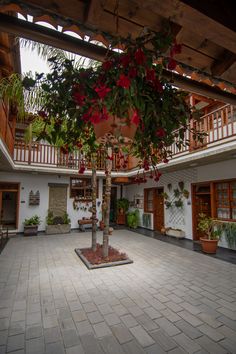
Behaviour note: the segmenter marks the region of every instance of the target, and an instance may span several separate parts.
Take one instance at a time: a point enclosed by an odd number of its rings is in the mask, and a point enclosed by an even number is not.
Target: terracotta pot
[[[94,130],[97,140],[103,140],[110,136],[110,137],[113,136],[117,138],[121,136],[126,139],[131,140],[134,138],[137,128],[136,124],[130,123],[129,127],[128,125],[121,125],[124,124],[124,120],[121,119],[117,117],[111,117],[107,120],[102,121],[97,124],[93,124]]]
[[[217,250],[218,242],[218,240],[212,240],[204,238],[200,238],[202,249],[202,250],[204,253],[215,254]]]

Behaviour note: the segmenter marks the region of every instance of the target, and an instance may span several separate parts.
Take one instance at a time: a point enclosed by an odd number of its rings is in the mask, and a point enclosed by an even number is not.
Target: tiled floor
[[[228,263],[167,243],[125,230],[114,230],[110,244],[123,250],[134,260],[133,264],[89,271],[73,251],[77,247],[87,247],[90,243],[90,232],[64,235],[29,237],[17,237],[10,240],[0,256],[0,353],[29,354],[49,353],[86,354],[158,354],[169,353],[173,354],[190,353],[236,353],[236,265]]]
[[[173,237],[165,235],[162,235],[160,232],[146,229],[142,228],[139,227],[139,228],[131,230],[135,232],[139,233],[148,237],[154,238],[154,239],[169,243],[177,246],[197,252],[201,252],[202,254],[202,249],[200,243],[198,242],[194,242],[191,240],[186,238],[182,239],[180,239]],[[231,263],[236,264],[236,251],[234,250],[229,249],[220,247],[217,248],[217,253],[215,254],[204,254],[207,256],[214,258],[220,259],[227,262]]]

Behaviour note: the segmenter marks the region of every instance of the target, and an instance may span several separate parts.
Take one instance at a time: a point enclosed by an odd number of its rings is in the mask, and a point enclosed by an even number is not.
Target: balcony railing
[[[179,149],[175,143],[171,147],[173,157],[177,157],[180,155],[188,154],[194,151],[209,147],[215,144],[225,142],[236,135],[236,106],[226,105],[204,116],[198,121],[194,121],[190,122],[190,127],[193,127],[200,131],[205,131],[207,135],[202,142],[194,140],[192,135],[186,130],[185,139],[190,144]],[[22,141],[16,141],[14,149],[14,161],[18,163],[42,166],[47,166],[61,168],[79,169],[83,162],[89,170],[91,166],[90,161],[78,151],[72,153],[64,154],[60,148],[47,144],[35,142],[28,144]],[[104,151],[98,151],[97,160],[97,170],[104,170],[105,166]],[[119,164],[118,157],[116,154],[113,161],[113,170],[116,170],[117,164]],[[129,158],[127,169],[133,168],[132,158]]]

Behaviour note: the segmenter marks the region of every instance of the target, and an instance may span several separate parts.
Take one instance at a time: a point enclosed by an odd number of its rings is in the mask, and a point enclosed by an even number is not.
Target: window
[[[91,201],[92,199],[92,185],[91,178],[71,178],[70,181],[70,197],[73,198],[77,198],[78,200],[85,201]],[[98,180],[97,182],[97,198],[98,196]]]
[[[216,196],[216,216],[218,219],[231,220],[236,220],[236,181],[232,181],[228,182],[223,182],[217,183],[215,184]]]
[[[152,188],[148,188],[150,189],[144,189],[144,211],[147,212],[153,212],[154,206],[153,207],[154,197],[154,189]]]

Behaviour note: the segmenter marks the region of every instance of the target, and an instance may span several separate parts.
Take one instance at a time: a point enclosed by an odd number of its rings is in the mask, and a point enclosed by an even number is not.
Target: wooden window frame
[[[145,188],[144,191],[144,212],[147,213],[153,213],[154,211],[154,198],[155,188]],[[152,205],[152,209],[148,209],[148,193],[151,192],[152,190],[153,196]]]
[[[217,220],[228,221],[232,222],[236,222],[236,218],[232,218],[232,215],[233,209],[236,209],[236,206],[231,205],[233,204],[234,197],[233,199],[233,190],[231,185],[234,183],[236,183],[236,179],[232,179],[234,180],[224,180],[216,181],[212,182],[214,183],[214,215]],[[217,185],[220,184],[227,184],[227,195],[228,207],[223,204],[224,205],[219,204],[218,201],[219,199],[217,193]],[[230,218],[226,218],[220,217],[217,215],[217,208],[229,209]]]
[[[91,202],[92,200],[92,196],[88,195],[86,197],[86,192],[91,191],[91,195],[92,193],[92,186],[90,189],[89,185],[93,186],[92,185],[92,178],[82,177],[70,177],[70,198],[75,198],[79,201],[84,202]],[[84,183],[84,185],[80,187],[73,187],[72,184],[72,180],[82,180]],[[79,197],[77,194],[76,196],[76,191],[80,191],[82,190],[84,194],[84,197]],[[97,193],[96,197],[98,198],[99,192],[99,181],[97,178]],[[90,192],[89,193],[90,195]]]

